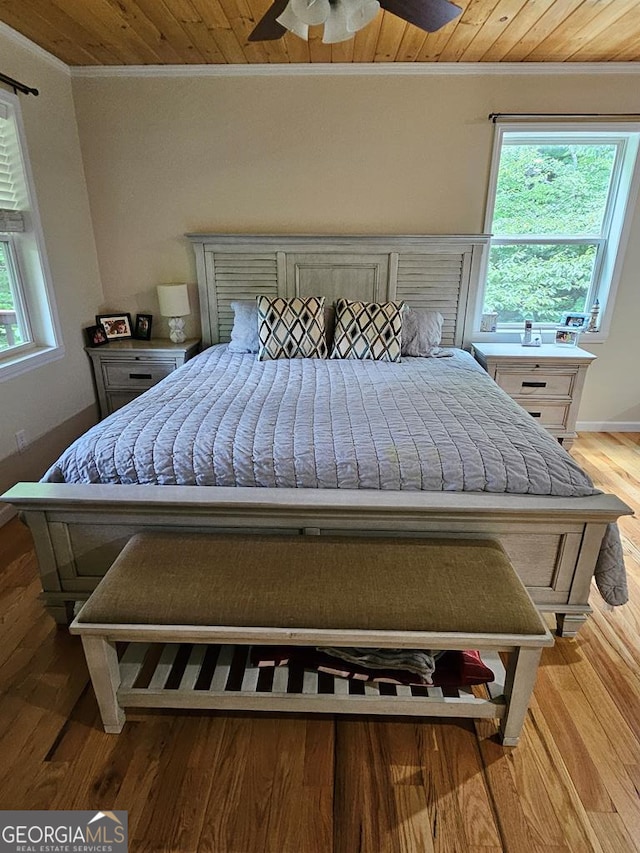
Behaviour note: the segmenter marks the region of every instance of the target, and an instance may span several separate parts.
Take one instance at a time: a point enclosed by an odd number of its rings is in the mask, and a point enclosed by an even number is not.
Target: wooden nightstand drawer
[[[495,380],[511,397],[534,397],[538,398],[559,397],[570,397],[574,380],[576,375],[576,371],[566,372],[555,372],[542,368],[516,371],[499,367],[496,370]]]
[[[526,348],[517,344],[480,342],[471,344],[476,358],[498,385],[568,449],[577,435],[575,429],[581,395],[588,367],[595,357],[590,353],[578,347],[563,347],[545,343],[539,347]]]
[[[569,405],[555,404],[548,402],[536,402],[531,400],[513,397],[525,410],[545,428],[562,430],[566,427]]]
[[[124,388],[147,389],[151,387],[176,369],[176,361],[156,361],[133,360],[118,362],[107,362],[102,365],[106,388]]]
[[[138,397],[140,392],[136,391],[129,392],[122,390],[113,390],[107,392],[107,395],[109,412],[115,411]]]
[[[92,363],[101,416],[103,418],[130,402],[173,372],[198,352],[200,343],[199,339],[191,339],[179,344],[166,340],[155,340],[145,341],[130,339],[131,340],[111,341],[108,345],[95,348],[85,347]]]

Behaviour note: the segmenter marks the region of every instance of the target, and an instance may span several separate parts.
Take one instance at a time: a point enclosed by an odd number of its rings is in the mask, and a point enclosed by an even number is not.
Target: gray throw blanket
[[[404,670],[419,676],[423,683],[428,685],[432,684],[432,676],[435,669],[436,654],[425,650],[413,649],[339,647],[318,647],[318,650],[342,660],[374,670],[390,669],[395,670]]]

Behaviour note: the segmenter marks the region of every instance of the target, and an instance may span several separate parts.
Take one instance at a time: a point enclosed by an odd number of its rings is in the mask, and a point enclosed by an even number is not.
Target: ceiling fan
[[[335,43],[347,40],[373,20],[381,8],[428,32],[436,31],[460,15],[463,9],[446,0],[275,0],[248,37],[250,41],[264,41],[280,39],[288,30],[307,40],[309,26],[324,24],[323,43]]]

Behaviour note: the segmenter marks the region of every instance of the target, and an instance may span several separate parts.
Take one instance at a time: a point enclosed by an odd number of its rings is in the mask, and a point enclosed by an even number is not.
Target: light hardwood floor
[[[38,577],[28,531],[16,519],[0,531],[0,809],[128,809],[131,851],[223,853],[421,853],[434,850],[445,853],[631,851],[640,849],[640,520],[626,517],[621,522],[630,581],[631,603],[611,613],[594,591],[594,613],[576,640],[558,639],[553,649],[545,649],[533,701],[519,748],[503,749],[495,740],[494,722],[397,720],[276,715],[135,713],[119,737],[102,733],[78,638],[56,629],[38,601]],[[571,452],[604,490],[614,492],[640,512],[640,434],[582,434]]]

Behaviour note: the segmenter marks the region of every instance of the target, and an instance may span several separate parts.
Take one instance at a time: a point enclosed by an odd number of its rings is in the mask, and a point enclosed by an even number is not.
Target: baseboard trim
[[[0,528],[6,524],[13,518],[17,515],[17,510],[11,505],[5,505],[0,508]]]
[[[576,431],[581,432],[640,432],[640,422],[622,421],[623,422],[610,421],[594,422],[586,421],[580,422],[576,423]]]

